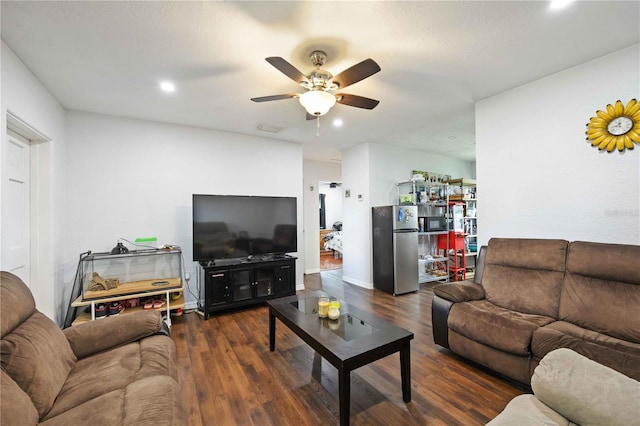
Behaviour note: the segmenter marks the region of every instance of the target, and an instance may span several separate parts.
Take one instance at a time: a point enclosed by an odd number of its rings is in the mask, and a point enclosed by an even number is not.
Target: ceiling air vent
[[[260,124],[257,126],[257,130],[258,130],[271,133],[278,133],[283,130],[284,130],[284,127],[277,126],[273,125],[264,124]]]

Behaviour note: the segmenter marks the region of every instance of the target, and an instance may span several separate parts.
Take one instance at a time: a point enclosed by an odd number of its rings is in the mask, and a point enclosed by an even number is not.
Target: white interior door
[[[2,192],[2,269],[13,273],[21,278],[26,284],[30,286],[30,185],[29,181],[30,171],[30,150],[29,141],[9,131],[7,140],[6,153],[4,164],[5,170]]]

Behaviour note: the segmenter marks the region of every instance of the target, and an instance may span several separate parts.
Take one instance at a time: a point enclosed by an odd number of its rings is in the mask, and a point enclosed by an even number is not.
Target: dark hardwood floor
[[[179,380],[184,390],[190,425],[338,425],[337,370],[322,359],[320,372],[313,369],[314,351],[280,322],[277,327],[277,350],[269,352],[268,335],[268,310],[266,305],[228,313],[218,314],[205,321],[195,313],[186,313],[173,321],[172,336],[177,345]],[[323,290],[363,310],[369,311],[415,333],[411,345],[412,402],[406,403],[402,400],[399,357],[397,353],[354,371],[351,376],[351,425],[481,425],[496,416],[513,397],[527,391],[460,358],[433,343],[431,327],[431,288],[425,284],[418,292],[394,297],[381,291],[364,289],[341,281],[341,269],[305,276],[305,290]]]

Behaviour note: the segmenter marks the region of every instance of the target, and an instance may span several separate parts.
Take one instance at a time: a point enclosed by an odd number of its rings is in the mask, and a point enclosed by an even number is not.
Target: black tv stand
[[[205,321],[213,313],[262,304],[272,298],[295,295],[295,257],[287,255],[268,255],[249,258],[222,259],[200,262],[204,272],[204,284],[201,288],[199,307],[203,311]]]

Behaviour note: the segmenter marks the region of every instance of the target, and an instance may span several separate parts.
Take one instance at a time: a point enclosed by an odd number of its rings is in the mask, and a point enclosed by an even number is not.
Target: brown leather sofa
[[[141,312],[93,321],[63,330],[36,309],[34,300],[27,286],[16,276],[6,272],[0,272],[0,356],[1,364],[0,389],[0,421],[3,426],[16,425],[142,425],[187,425],[182,392],[177,380],[176,348],[168,334],[162,332],[164,324],[158,311]]]
[[[558,348],[569,348],[586,357],[620,372],[636,380],[640,380],[640,257],[640,246],[545,239],[508,239],[494,238],[480,250],[475,278],[459,283],[435,285],[432,307],[432,319],[434,342],[456,353],[517,381],[528,384],[535,368],[546,354]]]

